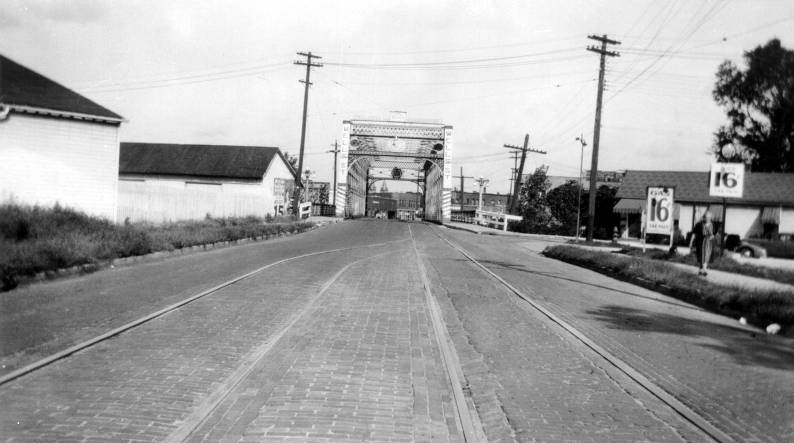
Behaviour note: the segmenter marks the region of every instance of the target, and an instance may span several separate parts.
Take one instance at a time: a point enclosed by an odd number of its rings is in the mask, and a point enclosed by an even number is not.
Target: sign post
[[[741,198],[743,194],[745,167],[744,163],[722,163],[718,162],[712,164],[710,171],[709,195],[713,197],[722,197],[723,207],[721,249],[720,247],[721,254],[724,254],[726,240],[727,212],[727,198]]]
[[[647,191],[645,235],[652,234],[670,235],[672,245],[674,234],[674,217],[673,213],[675,188],[668,186],[648,186]]]

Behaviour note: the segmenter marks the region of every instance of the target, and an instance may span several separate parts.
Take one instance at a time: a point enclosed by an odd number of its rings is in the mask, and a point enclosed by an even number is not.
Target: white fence
[[[521,221],[523,217],[497,212],[483,211],[475,210],[476,219],[475,220],[476,224],[485,225],[496,225],[506,232],[508,227],[508,222],[513,221]]]

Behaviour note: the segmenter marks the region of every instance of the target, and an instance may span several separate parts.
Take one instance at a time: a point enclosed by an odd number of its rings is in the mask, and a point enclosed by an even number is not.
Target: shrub
[[[205,219],[196,221],[183,221],[158,225],[147,223],[131,223],[127,219],[122,225],[116,225],[105,219],[89,216],[81,212],[57,205],[53,208],[31,207],[7,203],[0,205],[0,283],[3,289],[14,287],[19,276],[113,259],[204,244],[270,235],[280,232],[302,232],[311,228],[314,223],[304,222],[294,222],[289,219],[277,218],[280,223],[266,223],[260,218],[251,216],[239,218],[213,218],[208,215]]]

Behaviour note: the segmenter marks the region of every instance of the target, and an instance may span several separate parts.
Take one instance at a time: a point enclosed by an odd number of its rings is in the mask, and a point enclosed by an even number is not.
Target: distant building
[[[646,203],[647,186],[666,186],[675,187],[674,221],[685,236],[707,209],[714,214],[714,220],[718,227],[727,219],[726,233],[738,235],[743,238],[794,234],[794,174],[778,173],[745,173],[744,196],[739,199],[733,198],[727,199],[727,217],[723,217],[723,198],[709,197],[709,172],[673,171],[637,171],[629,170],[626,175],[617,193],[618,202],[612,211],[623,216],[621,227],[624,236],[639,237],[641,233],[641,216]]]
[[[413,220],[418,218],[417,211],[421,212],[423,199],[422,194],[414,192],[380,192],[376,193],[370,192],[367,201],[367,216],[375,216],[378,211],[386,212],[388,217],[403,220]]]
[[[215,217],[260,216],[284,214],[289,204],[295,178],[294,172],[280,150],[274,147],[166,144],[158,143],[121,143],[121,154],[118,168],[119,180],[119,203],[118,220],[142,220],[158,222],[203,218],[208,215]]]
[[[116,219],[119,148],[119,128],[124,118],[83,96],[5,57],[0,54],[0,201],[12,201],[24,204],[50,206],[58,204],[112,220]]]
[[[597,188],[603,186],[607,186],[611,188],[615,188],[619,187],[626,173],[625,171],[619,170],[617,171],[599,171],[597,174]],[[550,190],[566,184],[571,181],[578,182],[579,178],[575,176],[557,176],[549,175],[547,178],[550,184]],[[590,180],[590,171],[586,170],[583,174],[581,179],[582,189],[586,191],[589,190]]]
[[[470,213],[473,215],[479,204],[479,192],[464,192],[462,203],[459,189],[455,189],[452,193],[452,208],[453,212],[459,212]],[[498,212],[504,212],[507,205],[508,195],[496,193],[488,193],[484,192],[482,196],[483,211]]]

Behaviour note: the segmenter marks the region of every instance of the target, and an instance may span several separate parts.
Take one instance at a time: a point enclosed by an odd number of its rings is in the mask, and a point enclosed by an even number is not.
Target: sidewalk
[[[709,282],[720,285],[736,286],[749,289],[781,291],[791,293],[794,297],[794,285],[787,284],[767,279],[722,271],[709,269],[708,275],[704,277]],[[698,271],[697,267],[678,263],[669,263],[672,265],[691,274],[696,275]]]

